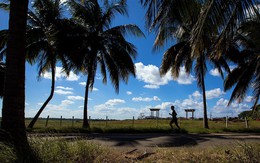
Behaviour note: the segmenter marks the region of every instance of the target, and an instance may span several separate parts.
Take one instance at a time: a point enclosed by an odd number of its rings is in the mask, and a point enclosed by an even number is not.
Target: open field
[[[46,132],[50,131],[57,132],[87,132],[110,133],[147,133],[145,132],[152,133],[150,132],[159,133],[166,133],[171,132],[168,119],[163,119],[131,120],[90,120],[90,130],[83,129],[81,128],[82,124],[82,120],[63,119],[61,122],[59,119],[49,119],[46,125],[46,119],[39,119],[36,123],[33,130],[27,130],[30,132]],[[249,132],[260,133],[260,121],[254,121],[252,120],[248,121],[248,127],[244,121],[230,121],[226,124],[225,120],[222,121],[209,121],[209,125],[210,129],[203,129],[203,120],[179,120],[180,127],[182,133],[208,133],[231,132]],[[30,121],[28,118],[26,121],[26,126]]]
[[[29,141],[33,151],[38,156],[40,161],[44,163],[52,162],[55,163],[69,162],[73,163],[80,162],[86,162],[101,163],[105,162],[109,163],[120,162],[128,163],[132,162],[149,163],[156,162],[160,163],[183,162],[193,162],[230,163],[258,163],[260,155],[260,143],[251,143],[237,142],[231,145],[225,146],[219,146],[199,148],[187,147],[166,148],[156,147],[152,149],[135,149],[135,148],[124,150],[118,150],[112,147],[109,147],[86,140],[74,139],[65,142],[63,138],[53,138],[30,138]],[[0,162],[15,162],[16,156],[14,151],[11,146],[9,146],[0,142],[0,149],[6,149],[4,150],[0,150]]]

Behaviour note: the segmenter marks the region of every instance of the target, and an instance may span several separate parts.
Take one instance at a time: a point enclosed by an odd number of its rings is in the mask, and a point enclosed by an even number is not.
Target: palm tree
[[[6,70],[4,86],[5,87],[4,92],[2,116],[1,128],[8,132],[14,141],[14,147],[16,147],[18,153],[21,160],[18,160],[18,162],[26,161],[25,158],[28,158],[29,152],[27,154],[29,145],[28,145],[26,133],[25,128],[25,118],[24,114],[25,106],[25,45],[26,41],[25,40],[26,26],[27,14],[28,0],[21,0],[17,1],[15,0],[11,0],[10,3],[9,29],[9,34],[8,39],[6,61]]]
[[[4,80],[6,68],[5,63],[1,61],[0,64],[0,98],[3,98],[4,90]]]
[[[204,117],[204,128],[209,128],[208,123],[207,114],[206,93],[204,77],[207,70],[206,61],[211,62],[219,71],[223,77],[222,67],[228,71],[229,71],[228,65],[222,57],[216,58],[212,58],[210,55],[210,51],[211,45],[216,37],[217,33],[217,28],[211,28],[211,31],[205,31],[202,36],[205,46],[195,49],[195,55],[191,54],[193,49],[190,44],[191,34],[193,27],[197,21],[197,16],[199,15],[202,5],[199,1],[156,1],[144,0],[140,2],[146,7],[148,6],[146,17],[147,19],[147,27],[156,32],[156,37],[154,45],[154,51],[159,49],[170,40],[170,41],[175,39],[177,43],[166,50],[164,54],[162,64],[160,68],[160,74],[165,75],[169,71],[171,71],[173,77],[178,78],[181,66],[184,66],[187,73],[191,73],[194,64],[194,71],[197,78],[197,82],[198,86],[203,92]],[[208,22],[210,26],[211,22]]]
[[[238,102],[244,101],[243,100],[246,95],[246,93],[251,86],[253,89],[254,103],[253,108],[253,112],[255,111],[259,100],[260,92],[260,35],[259,31],[260,25],[260,16],[257,15],[253,18],[248,20],[241,25],[237,32],[237,35],[234,37],[232,46],[230,48],[230,52],[233,56],[229,55],[232,60],[237,63],[237,67],[233,69],[231,73],[226,77],[224,84],[225,91],[230,89],[235,86],[229,101],[229,106],[233,100],[238,100]]]
[[[120,80],[127,82],[130,74],[131,75],[135,76],[135,68],[132,60],[137,54],[135,46],[125,40],[124,35],[129,34],[140,37],[144,35],[136,25],[128,24],[119,26],[111,27],[111,23],[115,15],[116,14],[127,15],[126,5],[125,0],[120,0],[111,2],[107,0],[104,0],[102,7],[97,0],[76,1],[72,0],[69,3],[72,10],[72,14],[75,22],[81,26],[82,28],[79,39],[82,40],[80,45],[82,48],[78,51],[78,55],[73,59],[74,68],[87,74],[87,79],[85,93],[83,120],[83,127],[87,128],[89,127],[87,110],[88,110],[88,91],[93,88],[93,86],[98,65],[103,76],[103,83],[107,83],[107,70],[110,74],[110,78],[117,93],[119,92],[119,84]]]
[[[56,63],[61,61],[64,69],[69,76],[69,71],[67,67],[67,62],[69,62],[67,55],[72,53],[72,45],[70,37],[68,37],[76,27],[74,25],[70,20],[63,17],[63,10],[62,1],[58,0],[33,0],[32,10],[29,8],[28,15],[28,22],[26,34],[26,52],[27,56],[26,57],[27,61],[31,64],[38,63],[38,73],[39,77],[45,72],[51,70],[51,91],[49,96],[43,104],[33,119],[28,126],[28,128],[32,128],[40,115],[49,102],[52,98],[54,94],[55,82],[55,73]],[[2,59],[6,52],[6,44],[7,42],[8,30],[2,30],[0,33],[0,56]],[[5,11],[9,9],[8,4],[1,4],[0,7],[4,7]]]
[[[44,72],[51,70],[51,91],[49,96],[43,104],[37,113],[28,126],[28,128],[32,128],[40,115],[49,102],[52,98],[54,94],[55,84],[55,78],[56,64],[59,60],[63,65],[64,69],[67,70],[66,65],[67,60],[64,54],[64,50],[62,51],[63,46],[61,42],[66,36],[63,30],[65,29],[68,24],[66,21],[69,21],[63,17],[63,11],[61,3],[61,0],[35,0],[32,6],[33,10],[29,10],[28,15],[27,41],[27,55],[28,61],[32,64],[37,62],[39,70],[38,73],[40,77]]]

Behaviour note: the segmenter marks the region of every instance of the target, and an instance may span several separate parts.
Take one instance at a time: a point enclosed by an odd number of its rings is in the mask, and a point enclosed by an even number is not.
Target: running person
[[[177,121],[177,114],[174,108],[174,106],[171,106],[172,113],[170,113],[168,114],[172,116],[172,120],[170,121],[170,125],[172,129],[173,129],[173,128],[172,124],[175,123],[175,124],[178,128],[180,131],[180,128]]]

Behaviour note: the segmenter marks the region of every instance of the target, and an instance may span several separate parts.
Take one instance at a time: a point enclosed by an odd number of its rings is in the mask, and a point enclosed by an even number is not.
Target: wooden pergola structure
[[[151,117],[154,118],[159,118],[159,114],[160,108],[150,108],[151,113]],[[155,117],[154,115],[155,112]]]
[[[188,119],[188,113],[191,112],[192,114],[191,120],[192,119],[194,119],[194,115],[195,109],[185,109],[186,115],[186,119]]]

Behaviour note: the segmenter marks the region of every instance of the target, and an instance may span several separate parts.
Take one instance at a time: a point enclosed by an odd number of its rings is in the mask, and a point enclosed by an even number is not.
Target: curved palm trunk
[[[90,75],[88,75],[86,86],[85,91],[85,96],[84,105],[83,120],[83,128],[89,128],[90,126],[88,122],[88,105],[87,107],[88,103],[88,96],[90,81]]]
[[[52,98],[54,94],[55,84],[55,64],[53,60],[51,68],[52,75],[52,78],[51,91],[49,96],[42,106],[37,113],[28,126],[28,128],[33,128],[33,127],[35,124],[40,115],[49,102]]]

